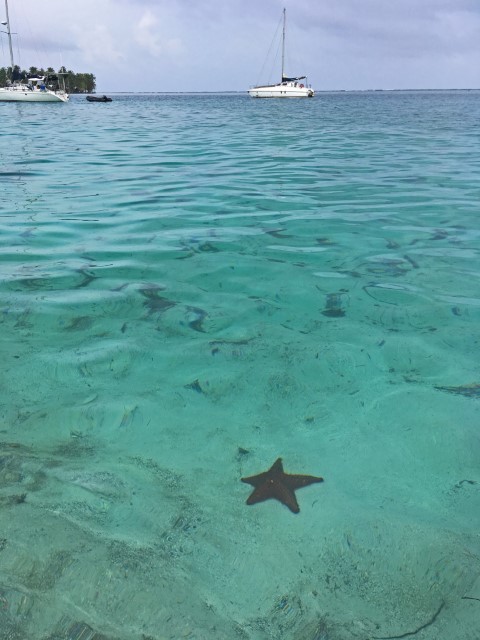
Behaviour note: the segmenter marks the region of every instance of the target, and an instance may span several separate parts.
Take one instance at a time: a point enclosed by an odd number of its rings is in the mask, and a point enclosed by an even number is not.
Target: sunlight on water
[[[256,101],[243,96],[116,96],[111,104],[90,104],[76,95],[68,105],[1,104],[0,177],[2,384],[0,435],[0,637],[36,640],[228,639],[357,640],[416,637],[426,640],[472,640],[478,637],[480,586],[479,398],[478,331],[480,316],[480,165],[478,92],[321,94],[309,101]],[[281,456],[286,472],[322,476],[326,481],[297,491],[300,513],[296,516],[276,500],[246,507],[249,488],[239,479],[265,471]]]

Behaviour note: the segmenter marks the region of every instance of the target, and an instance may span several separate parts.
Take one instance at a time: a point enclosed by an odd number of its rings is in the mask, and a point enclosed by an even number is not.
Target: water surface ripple
[[[2,131],[0,139],[0,313],[3,359],[0,453],[0,637],[127,640],[151,638],[341,640],[418,636],[425,640],[476,640],[480,589],[479,361],[480,279],[480,92],[423,92],[321,93],[309,101],[260,101],[241,95],[117,95],[110,104],[90,104],[77,95],[66,105],[0,104]],[[322,475],[326,482],[299,491],[300,515],[294,515],[275,500],[246,507],[249,491],[239,478],[266,470],[280,456],[287,472]]]

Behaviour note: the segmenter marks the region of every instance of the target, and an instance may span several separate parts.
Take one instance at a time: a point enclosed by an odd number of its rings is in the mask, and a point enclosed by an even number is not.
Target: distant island
[[[90,73],[76,73],[63,67],[56,71],[51,67],[46,69],[41,68],[31,67],[27,70],[23,70],[15,64],[13,76],[15,80],[22,82],[28,83],[29,78],[41,76],[50,76],[53,82],[57,82],[59,76],[63,76],[65,80],[65,88],[68,93],[94,93],[96,88],[96,79],[94,75]],[[5,87],[10,81],[12,77],[12,71],[11,67],[0,67],[0,87]]]

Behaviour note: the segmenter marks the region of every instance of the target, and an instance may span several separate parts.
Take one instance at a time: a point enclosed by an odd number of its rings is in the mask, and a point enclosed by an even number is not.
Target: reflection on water
[[[307,103],[252,101],[243,96],[120,96],[101,110],[78,99],[51,111],[37,105],[1,105],[0,174],[4,196],[0,201],[1,251],[0,311],[3,357],[0,439],[0,637],[33,640],[226,639],[359,640],[413,636],[429,640],[474,640],[480,599],[478,373],[479,261],[478,205],[480,154],[475,134],[479,115],[478,92],[324,94]],[[249,490],[239,479],[267,469],[280,455],[290,472],[324,476],[322,492],[302,488],[300,515],[294,515],[275,500],[246,508]]]

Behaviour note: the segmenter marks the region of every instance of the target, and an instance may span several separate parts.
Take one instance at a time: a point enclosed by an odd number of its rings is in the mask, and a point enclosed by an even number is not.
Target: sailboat
[[[8,1],[5,0],[6,21],[0,22],[7,29],[12,73],[12,77],[9,83],[6,87],[0,88],[0,102],[68,102],[69,97],[64,88],[62,89],[56,89],[54,83],[58,83],[57,77],[51,75],[34,77],[30,78],[26,81],[20,82],[16,75],[13,52],[10,22],[8,8]],[[59,73],[58,75],[63,79],[63,74]]]
[[[305,98],[314,96],[314,90],[308,85],[306,76],[290,77],[285,75],[285,45],[286,23],[286,10],[284,7],[283,12],[282,51],[282,57],[281,80],[279,83],[271,85],[261,85],[255,86],[248,90],[249,95],[256,98],[286,98],[290,97]]]

